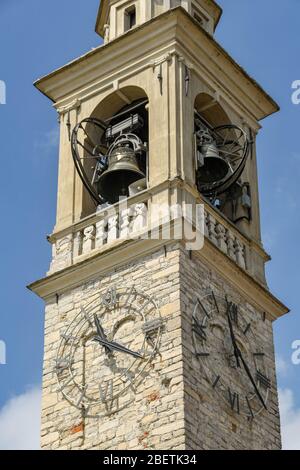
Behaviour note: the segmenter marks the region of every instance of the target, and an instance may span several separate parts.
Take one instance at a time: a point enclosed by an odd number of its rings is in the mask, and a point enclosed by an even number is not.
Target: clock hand
[[[241,352],[238,346],[237,345],[230,316],[229,307],[229,303],[228,305],[227,311],[227,315],[230,331],[231,337],[234,349],[234,354],[236,358],[238,367],[240,367],[239,360],[240,359],[247,374],[251,382],[258,397],[266,410],[268,408],[267,407],[259,391],[254,379],[253,378],[249,368],[243,357]]]
[[[254,379],[253,378],[249,368],[243,357],[241,352],[238,346],[237,345],[230,316],[229,309],[229,303],[228,305],[227,311],[227,315],[230,331],[231,337],[234,349],[234,354],[236,358],[238,367],[240,367],[239,360],[240,359],[247,374],[251,382],[258,397],[266,410],[268,408],[267,407],[259,391]]]
[[[98,342],[105,347],[121,352],[131,355],[137,358],[145,358],[142,355],[123,346],[119,344],[114,342],[110,342],[100,337],[96,336],[93,340]]]
[[[99,337],[106,341],[107,341],[107,338],[102,327],[98,318],[95,312],[94,317],[94,321]],[[106,353],[111,353],[112,351],[112,349],[110,347],[106,346],[105,349]]]
[[[250,380],[259,399],[263,405],[266,410],[267,410],[267,407],[263,398],[256,384],[254,379],[246,362],[243,357],[241,352],[239,348],[238,351],[238,353],[243,365],[246,372]]]
[[[230,316],[230,310],[228,302],[226,303],[228,304],[227,311],[227,316],[230,332],[232,342],[234,350],[234,354],[236,359],[237,365],[237,367],[240,367],[239,359],[239,355],[238,351],[239,351],[236,341]]]

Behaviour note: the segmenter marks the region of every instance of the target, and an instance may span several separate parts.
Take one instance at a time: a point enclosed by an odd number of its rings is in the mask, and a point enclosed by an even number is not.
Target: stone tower
[[[95,31],[104,38],[104,44],[36,82],[36,87],[53,101],[60,118],[59,176],[56,226],[49,238],[54,253],[47,276],[28,287],[46,302],[41,440],[44,449],[279,449],[281,445],[272,323],[288,311],[267,289],[264,266],[269,259],[261,243],[255,140],[262,119],[278,111],[278,106],[214,39],[214,32],[223,12],[214,0],[101,0]],[[204,241],[198,244],[189,243],[186,237],[172,236],[185,217],[181,211],[185,207],[200,208]],[[157,215],[158,207],[177,207],[176,215],[162,224]],[[190,229],[197,223],[195,212],[188,218]],[[123,175],[126,192],[117,190]],[[168,226],[171,236],[161,236]],[[113,198],[121,194],[123,199],[119,202]],[[97,195],[106,193],[106,200]]]

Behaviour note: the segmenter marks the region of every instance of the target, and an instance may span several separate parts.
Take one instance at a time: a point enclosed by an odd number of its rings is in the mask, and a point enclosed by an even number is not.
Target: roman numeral
[[[86,311],[82,306],[81,308],[81,313],[89,324],[91,328],[92,327],[93,328],[94,326],[90,318],[89,317],[88,313]]]
[[[262,372],[258,371],[257,372],[256,377],[259,384],[263,386],[263,387],[267,389],[271,389],[271,382],[269,378],[265,376]]]
[[[213,388],[215,389],[221,378],[221,377],[222,376],[218,375],[212,385]]]
[[[60,335],[62,339],[63,339],[67,342],[75,340],[76,338],[70,335],[64,334],[66,333],[61,333],[61,335]]]
[[[142,327],[142,329],[143,331],[147,337],[157,333],[158,329],[161,328],[163,323],[161,319],[154,319],[156,320],[146,321]]]
[[[82,404],[83,399],[86,393],[88,386],[85,386],[82,391],[76,404],[77,407],[80,407]]]
[[[113,381],[112,379],[108,381],[107,381],[103,387],[101,383],[99,386],[100,398],[102,402],[105,406],[107,412],[110,413],[114,407],[118,408],[119,406],[119,399],[118,397],[114,398],[113,393],[113,389],[114,389],[113,385]]]
[[[246,400],[250,413],[252,419],[254,419],[254,414],[249,400],[248,396],[246,396]]]
[[[136,296],[136,290],[134,286],[132,286],[124,304],[124,306],[127,306],[129,302],[130,298],[133,294]]]
[[[197,334],[202,340],[206,341],[207,339],[207,335],[205,330],[206,328],[205,326],[200,324],[196,318],[194,316],[194,322],[192,328],[193,332]]]
[[[113,394],[113,381],[112,379],[108,381],[107,381],[103,387],[101,383],[99,386],[100,398],[103,403],[104,403],[109,400],[112,400]]]
[[[240,413],[240,405],[239,394],[235,392],[232,392],[230,388],[228,388],[229,400],[229,401],[232,411],[237,411],[235,412]]]
[[[102,304],[107,307],[112,307],[116,305],[117,301],[117,292],[115,287],[113,287],[109,289],[108,290],[103,296],[102,299]]]
[[[219,315],[220,313],[219,307],[214,293],[212,290],[212,295],[215,305],[216,309],[218,313]]]
[[[198,299],[198,304],[199,304],[203,311],[206,316],[206,317],[210,318],[210,315],[207,311],[200,299],[198,297],[197,301]]]
[[[129,387],[135,394],[136,392],[136,388],[133,383],[132,381],[134,378],[134,374],[130,373],[129,371],[125,371],[125,376],[130,383]]]
[[[243,333],[245,334],[243,335],[247,335],[247,334],[251,327],[251,323],[249,323],[246,327]]]
[[[228,309],[231,321],[237,325],[238,325],[238,306],[235,304],[231,302],[229,302],[228,307]]]
[[[265,355],[265,353],[261,352],[260,352],[253,353],[253,356],[256,357],[264,357]]]

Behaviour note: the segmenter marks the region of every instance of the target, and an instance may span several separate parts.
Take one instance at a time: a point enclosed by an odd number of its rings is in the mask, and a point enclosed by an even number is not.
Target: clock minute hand
[[[240,359],[247,374],[251,382],[258,397],[266,410],[267,408],[265,402],[262,397],[255,382],[248,366],[244,359],[242,354],[238,346],[237,345],[230,316],[229,310],[229,306],[228,305],[227,314],[230,331],[232,341],[234,349],[234,353],[236,358],[238,367],[240,367],[239,363],[239,359]]]
[[[227,312],[227,316],[230,332],[232,342],[234,350],[234,354],[236,359],[237,365],[237,367],[240,367],[239,358],[239,349],[236,342],[235,335],[234,335],[232,323],[230,317],[230,311],[229,306],[228,304]]]
[[[261,395],[260,391],[259,391],[254,379],[246,362],[243,357],[241,352],[239,348],[238,351],[237,349],[238,353],[245,370],[251,382],[258,397],[266,410],[267,410],[267,407],[263,398]]]
[[[104,346],[117,351],[126,353],[127,354],[131,355],[137,358],[145,358],[141,354],[131,350],[119,344],[114,342],[110,342],[100,337],[95,337],[94,340],[98,342]]]

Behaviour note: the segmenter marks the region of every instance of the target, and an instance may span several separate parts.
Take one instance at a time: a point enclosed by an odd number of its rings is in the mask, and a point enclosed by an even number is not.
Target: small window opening
[[[134,6],[131,7],[125,10],[125,32],[133,28],[136,24],[136,7]]]

